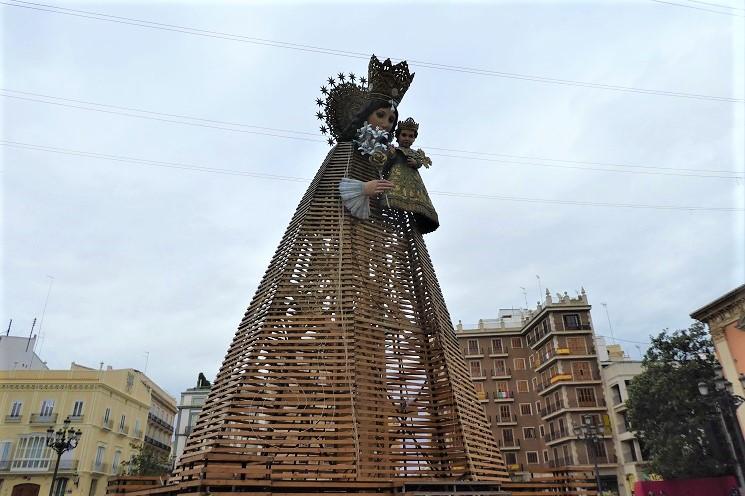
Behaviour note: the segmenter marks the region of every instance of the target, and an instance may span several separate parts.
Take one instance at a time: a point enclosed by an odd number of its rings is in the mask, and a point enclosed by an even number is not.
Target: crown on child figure
[[[349,129],[357,114],[365,105],[369,101],[375,99],[387,101],[395,108],[399,105],[414,78],[414,74],[409,72],[408,64],[404,61],[393,65],[389,58],[382,62],[373,54],[368,65],[368,78],[358,77],[351,73],[347,75],[340,73],[335,77],[328,77],[327,84],[321,87],[322,98],[316,99],[316,105],[324,109],[316,112],[316,117],[326,124],[319,127],[323,134],[329,134],[328,142],[331,146],[336,141],[353,138],[355,130]]]
[[[419,124],[411,117],[409,117],[403,121],[398,121],[397,128],[399,131],[404,130],[410,130],[418,133]]]

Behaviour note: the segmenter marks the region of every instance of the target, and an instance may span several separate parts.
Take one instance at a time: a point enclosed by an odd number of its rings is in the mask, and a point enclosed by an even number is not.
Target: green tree
[[[715,408],[711,401],[700,395],[697,384],[702,381],[710,384],[714,377],[715,358],[713,344],[703,324],[697,321],[687,329],[672,331],[665,330],[654,338],[642,361],[644,371],[630,382],[627,418],[640,441],[650,453],[650,469],[667,479],[714,476],[730,473],[732,469]]]
[[[171,468],[166,457],[143,443],[132,443],[131,446],[135,451],[128,461],[122,462],[123,470],[127,475],[148,476],[155,476],[166,475],[170,473]]]

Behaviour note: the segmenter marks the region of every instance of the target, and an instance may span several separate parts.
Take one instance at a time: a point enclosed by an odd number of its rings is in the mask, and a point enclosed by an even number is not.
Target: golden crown
[[[415,121],[412,117],[408,117],[405,121],[399,121],[397,125],[397,130],[411,130],[418,133],[419,124],[415,122]]]
[[[350,138],[349,129],[355,118],[368,101],[375,99],[389,101],[394,108],[399,104],[414,78],[414,74],[409,72],[406,60],[394,65],[388,58],[382,63],[374,54],[370,60],[368,67],[368,78],[362,77],[358,78],[352,73],[346,75],[340,72],[336,78],[330,76],[327,80],[327,84],[321,87],[322,98],[316,99],[316,105],[324,109],[316,112],[317,119],[325,121],[325,125],[320,126],[321,133],[330,135],[327,141],[330,145],[337,141]]]

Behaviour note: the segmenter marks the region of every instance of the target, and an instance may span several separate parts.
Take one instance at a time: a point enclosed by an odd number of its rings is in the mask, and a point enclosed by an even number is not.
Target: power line
[[[97,12],[60,7],[53,5],[16,0],[0,1],[3,5],[33,10],[134,26],[239,42],[257,45],[360,59],[368,59],[371,54],[261,38],[201,29],[172,24],[162,23],[127,17],[109,15]],[[729,97],[624,86],[507,72],[473,67],[445,64],[409,59],[408,62],[411,66],[445,71],[530,81],[551,84],[566,85],[626,92],[703,100],[730,102],[744,102],[742,98]],[[392,60],[404,60],[399,57]]]
[[[697,0],[684,0],[690,3],[694,3],[699,4],[712,6],[734,10],[745,11],[745,8],[735,7],[730,6],[712,2],[708,2]]]
[[[635,344],[639,344],[649,346],[652,344],[649,342],[638,341],[613,337],[612,339],[619,341],[627,342]],[[598,337],[611,338],[611,337],[605,335],[597,334],[595,335]]]
[[[482,161],[511,166],[528,166],[618,173],[728,179],[744,179],[745,175],[732,170],[721,170],[693,169],[609,163],[603,162],[589,162],[484,152],[425,146],[427,149],[471,154],[469,156],[438,153],[431,153],[429,155],[477,161]],[[291,135],[317,136],[315,133],[276,128],[257,126],[170,113],[159,112],[131,107],[125,107],[22,91],[0,88],[0,91],[36,96],[48,99],[105,107],[105,109],[93,108],[74,104],[43,100],[26,96],[11,95],[0,93],[3,97],[78,109],[179,124],[289,139],[325,143],[324,140]],[[489,158],[483,156],[555,162],[559,163],[540,163]],[[186,122],[172,118],[194,120],[199,122]],[[634,170],[624,170],[619,168],[629,168]],[[258,128],[263,131],[251,131]],[[130,113],[137,112],[144,115]],[[106,109],[119,109],[124,111]]]
[[[729,12],[724,12],[712,9],[690,5],[687,5],[669,1],[663,0],[649,0],[656,3],[674,6],[692,9],[733,17],[741,18],[745,18],[745,16]],[[704,2],[695,2],[698,3],[707,4]],[[726,8],[732,8],[730,7],[723,7]]]
[[[76,156],[101,159],[124,163],[131,163],[146,166],[153,166],[220,174],[237,175],[276,180],[308,183],[311,179],[289,176],[283,176],[211,167],[175,162],[169,162],[76,150],[5,140],[0,140],[0,145],[22,149]],[[730,207],[711,207],[623,203],[595,202],[572,200],[558,200],[498,195],[490,195],[474,193],[466,193],[442,191],[430,191],[431,194],[452,197],[487,199],[533,203],[585,206],[667,210],[725,212],[745,212],[745,209]]]

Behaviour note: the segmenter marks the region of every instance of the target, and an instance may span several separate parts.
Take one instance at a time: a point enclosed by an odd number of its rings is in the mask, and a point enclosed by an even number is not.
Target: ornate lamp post
[[[592,415],[582,415],[582,425],[573,427],[574,434],[579,439],[587,441],[588,447],[588,451],[593,451],[594,471],[598,494],[602,492],[599,474],[598,461],[598,452],[599,454],[598,444],[604,439],[601,437],[604,433],[604,427],[596,424]]]
[[[61,457],[63,453],[74,449],[77,445],[82,434],[80,430],[70,426],[71,421],[68,417],[63,423],[63,427],[55,431],[53,427],[47,428],[46,445],[56,452],[57,456],[53,477],[50,487],[49,496],[53,496],[53,493],[56,481]]]
[[[745,455],[745,440],[736,415],[737,408],[745,402],[745,398],[733,393],[732,384],[724,378],[721,366],[717,364],[714,369],[716,374],[713,383],[699,382],[698,387],[700,394],[705,397],[711,397],[716,407],[730,453],[734,463],[741,494],[745,494]],[[745,375],[740,375],[739,379],[745,388]],[[731,425],[731,433],[729,425]]]

